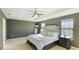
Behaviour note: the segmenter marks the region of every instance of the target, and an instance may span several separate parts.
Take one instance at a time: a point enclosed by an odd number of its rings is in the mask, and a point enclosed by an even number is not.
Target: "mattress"
[[[42,50],[44,46],[48,45],[49,44],[58,40],[58,37],[56,36],[57,37],[53,36],[55,37],[50,37],[44,36],[40,34],[36,34],[34,35],[30,35],[27,37],[27,41],[28,40],[36,46],[38,50]]]

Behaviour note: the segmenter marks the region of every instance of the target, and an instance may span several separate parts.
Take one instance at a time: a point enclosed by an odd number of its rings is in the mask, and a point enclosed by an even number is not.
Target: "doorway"
[[[3,18],[3,47],[6,41],[6,20],[7,19]]]

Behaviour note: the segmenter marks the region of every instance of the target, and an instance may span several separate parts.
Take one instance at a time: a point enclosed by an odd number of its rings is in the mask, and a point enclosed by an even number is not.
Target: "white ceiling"
[[[72,10],[73,9],[71,8],[37,8],[38,13],[45,14],[43,15],[42,15],[36,19],[36,18],[31,16],[34,15],[32,13],[34,12],[35,8],[3,8],[0,10],[2,10],[7,19],[21,20],[30,21],[35,21],[33,22],[40,21],[47,20],[51,18],[57,17],[61,15],[59,14],[65,12]],[[79,9],[76,10],[79,11]],[[62,15],[64,15],[63,13]],[[73,12],[74,11],[72,11],[72,12]],[[69,13],[70,12],[68,12],[68,13]],[[56,16],[56,15],[57,15],[58,16]],[[50,18],[50,16],[51,16],[51,17]]]

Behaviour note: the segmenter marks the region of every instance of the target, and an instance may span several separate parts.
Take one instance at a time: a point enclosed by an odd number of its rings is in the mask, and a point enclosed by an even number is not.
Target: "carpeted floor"
[[[26,37],[24,37],[20,38],[8,39],[3,47],[3,50],[33,50],[26,42]],[[56,46],[53,47],[48,50],[66,50],[66,49],[56,45]],[[73,47],[72,46],[70,50],[78,50],[78,48]]]

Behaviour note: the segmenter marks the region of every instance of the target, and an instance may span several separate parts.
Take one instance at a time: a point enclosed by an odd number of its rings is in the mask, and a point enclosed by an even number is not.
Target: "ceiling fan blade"
[[[43,14],[36,14],[39,15],[45,15]]]
[[[37,13],[37,9],[35,7],[35,14],[34,12],[35,16]]]
[[[37,9],[35,7],[35,11],[32,13],[31,14],[33,18],[35,16],[36,18],[36,14],[39,18],[40,15],[44,15],[45,14],[38,13]]]
[[[32,15],[33,18],[35,15]]]

